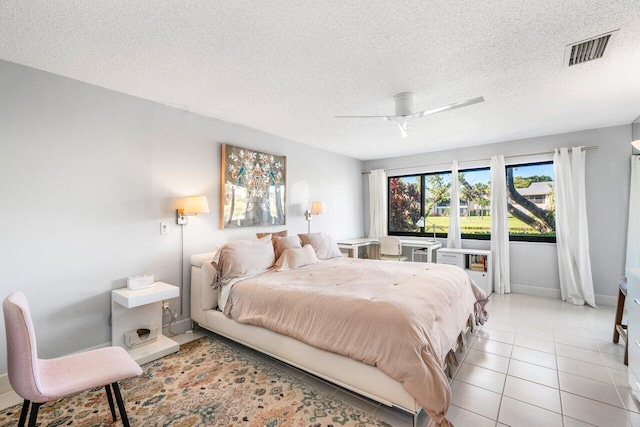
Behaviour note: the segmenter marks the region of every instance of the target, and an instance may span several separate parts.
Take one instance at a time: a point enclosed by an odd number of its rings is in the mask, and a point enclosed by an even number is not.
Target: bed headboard
[[[211,264],[215,252],[210,252],[192,255],[190,259],[191,269],[190,297],[191,307],[191,317],[193,321],[201,324],[205,324],[206,316],[206,311],[217,307],[219,290],[217,289],[211,289],[211,283],[215,274],[215,270]]]

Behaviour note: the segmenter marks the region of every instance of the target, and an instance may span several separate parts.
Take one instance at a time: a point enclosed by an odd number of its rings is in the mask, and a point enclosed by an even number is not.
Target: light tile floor
[[[612,344],[615,308],[603,306],[596,309],[586,306],[575,306],[558,300],[517,294],[500,295],[492,294],[488,305],[489,321],[473,333],[468,333],[466,351],[458,356],[461,363],[455,371],[451,382],[452,400],[447,417],[458,427],[495,426],[529,427],[540,426],[590,426],[616,427],[640,426],[640,405],[633,396],[628,383],[628,369],[623,363],[624,343]],[[412,426],[412,418],[406,414],[361,397],[250,350],[240,347],[314,385],[398,427]],[[423,412],[419,418],[419,426],[426,426],[429,420]]]
[[[596,425],[605,427],[640,426],[640,406],[633,396],[628,384],[628,369],[623,363],[624,345],[611,343],[614,319],[614,309],[610,307],[591,308],[586,306],[574,306],[558,300],[517,294],[501,295],[492,294],[488,305],[489,321],[482,327],[467,335],[467,346],[465,354],[459,354],[460,363],[451,382],[452,400],[447,417],[458,427],[509,426],[563,426],[567,427]],[[375,415],[394,426],[409,426],[413,423],[408,415],[349,392],[257,352],[212,334],[217,339],[223,340],[236,348],[253,355],[338,398]],[[15,397],[0,394],[0,408],[19,402]],[[191,336],[176,336],[182,343],[209,333],[200,330]],[[419,426],[427,426],[428,419],[423,412],[419,418]]]

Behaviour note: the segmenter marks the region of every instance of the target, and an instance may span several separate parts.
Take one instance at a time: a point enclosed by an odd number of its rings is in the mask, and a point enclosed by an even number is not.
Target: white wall
[[[365,163],[365,170],[402,168],[408,166],[423,165],[489,158],[494,155],[516,156],[549,151],[561,147],[598,145],[600,149],[588,151],[586,169],[587,204],[590,239],[590,250],[595,291],[598,303],[614,304],[617,293],[617,277],[624,275],[624,266],[626,245],[631,147],[631,125],[626,125],[500,143],[428,153],[418,155],[369,161]],[[555,244],[522,242],[511,242],[510,247],[510,266],[512,289],[516,291],[559,297],[560,293],[556,248]],[[489,248],[489,241],[463,240],[463,248]],[[364,208],[368,212],[368,185],[364,174],[365,201]],[[522,157],[523,162],[540,160],[540,157]],[[412,173],[422,168],[404,169],[401,173]],[[439,170],[450,170],[450,166],[437,166]],[[368,230],[368,213],[365,217],[365,230]],[[462,163],[460,168],[471,167],[469,163]],[[482,162],[476,163],[472,166],[479,167]],[[507,163],[515,161],[507,158]],[[490,163],[486,159],[484,167]]]
[[[176,284],[180,283],[180,228],[175,223],[176,201],[187,195],[207,195],[212,213],[192,217],[184,230],[185,254],[185,284],[189,275],[188,259],[191,254],[212,250],[217,243],[254,236],[254,232],[274,229],[219,230],[220,143],[224,142],[287,156],[287,227],[290,233],[306,232],[308,226],[302,214],[312,201],[325,201],[328,213],[313,218],[313,231],[325,231],[339,238],[359,237],[363,234],[361,161],[330,153],[248,128],[205,117],[0,60],[0,257],[1,299],[14,290],[23,290],[30,301],[41,357],[53,357],[110,342],[110,290],[126,286],[126,276],[149,272],[159,280]],[[0,329],[0,373],[6,372],[6,346],[3,325]],[[171,223],[171,234],[160,235],[160,220]],[[184,293],[183,316],[188,318],[189,295]]]

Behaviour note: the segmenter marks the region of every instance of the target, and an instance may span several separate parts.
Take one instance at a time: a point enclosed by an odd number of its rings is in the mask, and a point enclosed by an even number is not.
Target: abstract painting
[[[286,174],[286,157],[229,145],[223,143],[222,147],[221,186],[221,225],[222,229],[275,225],[284,225],[286,218],[285,190]]]

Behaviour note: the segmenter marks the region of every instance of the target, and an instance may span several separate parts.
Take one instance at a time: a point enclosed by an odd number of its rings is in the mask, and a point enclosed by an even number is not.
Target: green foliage
[[[442,203],[448,202],[450,198],[450,193],[451,183],[444,183],[444,174],[434,174],[425,176],[425,184],[428,190],[425,195],[425,216],[431,214],[435,206]]]
[[[409,183],[401,178],[392,178],[389,182],[389,231],[402,232],[419,231],[419,227],[415,225],[420,216],[420,210],[421,192],[419,183]]]

